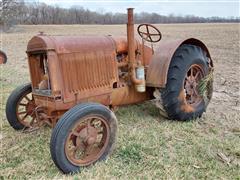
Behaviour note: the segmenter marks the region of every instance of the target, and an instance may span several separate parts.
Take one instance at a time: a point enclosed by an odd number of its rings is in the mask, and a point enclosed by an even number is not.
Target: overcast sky
[[[240,15],[239,11],[240,7],[240,0],[107,0],[103,1],[95,0],[28,0],[30,3],[31,1],[44,2],[50,5],[57,5],[65,8],[69,8],[73,6],[81,6],[88,9],[93,11],[108,12],[120,12],[125,13],[127,7],[131,7],[135,8],[135,12],[139,12],[143,11],[148,12],[154,12],[163,15],[175,14],[176,15],[192,15],[206,17],[216,16],[223,17],[228,17],[232,16],[239,17]]]

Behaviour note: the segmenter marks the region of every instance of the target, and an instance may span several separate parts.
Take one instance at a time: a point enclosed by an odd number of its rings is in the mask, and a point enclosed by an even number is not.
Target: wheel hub
[[[95,143],[97,138],[97,131],[94,127],[90,126],[91,127],[86,127],[82,129],[79,133],[79,136],[77,138],[77,144],[85,144],[87,147],[87,145],[91,145]],[[79,142],[80,141],[82,142]]]
[[[36,106],[31,100],[26,106],[26,110],[29,115],[33,115],[34,109],[35,111]]]
[[[65,144],[65,149],[66,155],[69,161],[74,164],[79,166],[85,166],[90,164],[98,159],[104,151],[108,142],[110,133],[109,128],[105,120],[99,117],[94,116],[90,116],[85,119],[82,120],[78,123],[76,123],[69,133],[67,140]]]
[[[202,67],[196,64],[192,64],[194,65],[191,65],[186,75],[184,83],[185,95],[186,100],[188,104],[192,105],[196,105],[197,104],[201,101],[202,97],[199,95],[198,88],[198,84],[200,80],[204,77],[204,73],[203,72]]]
[[[193,95],[196,90],[197,92],[197,83],[195,79],[191,80],[188,80],[185,85],[185,88],[187,92],[187,94]]]

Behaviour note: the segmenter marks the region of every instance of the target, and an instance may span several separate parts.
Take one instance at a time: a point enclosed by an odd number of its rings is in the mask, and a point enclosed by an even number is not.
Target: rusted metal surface
[[[7,62],[7,58],[6,53],[0,50],[0,64],[5,64]]]
[[[60,91],[64,94],[64,101],[66,102],[73,101],[77,93],[81,92],[81,98],[85,98],[93,95],[100,94],[103,92],[107,93],[112,88],[112,84],[118,80],[117,69],[115,58],[115,54],[116,50],[112,39],[106,36],[97,38],[81,37],[38,36],[30,40],[28,47],[28,53],[31,54],[32,50],[37,51],[41,49],[51,49],[55,47],[54,51],[48,51],[48,57],[49,73],[52,91],[56,93]],[[38,76],[36,72],[39,65],[36,66],[31,68],[31,62],[35,61],[29,57],[30,71],[36,71],[31,73],[32,77],[34,76],[34,79],[39,79],[34,83],[35,88],[43,76],[43,72]],[[38,50],[35,45],[35,44],[38,44]],[[51,40],[50,46],[47,45]],[[41,43],[37,43],[38,39]],[[34,48],[31,47],[32,43]]]
[[[37,35],[32,38],[29,42],[27,48],[27,52],[50,50],[53,50],[57,52],[57,54],[63,54],[78,52],[92,52],[93,48],[97,50],[101,50],[105,48],[113,50],[115,47],[109,36],[55,36],[41,35]],[[102,46],[99,45],[102,44]],[[108,45],[111,44],[111,46]]]
[[[91,90],[95,95],[101,94],[108,91],[112,89],[113,83],[118,81],[117,68],[117,62],[114,60],[116,55],[111,41],[110,40],[102,42],[99,39],[98,48],[94,49],[93,47],[94,51],[90,50],[68,54],[64,54],[58,55],[60,61],[60,65],[62,72],[64,88],[65,98],[65,102],[70,101],[75,98],[75,94],[80,95],[82,98],[87,97],[91,94]],[[94,46],[97,46],[96,43]],[[71,69],[71,71],[68,70]]]
[[[67,157],[68,160],[73,164],[79,166],[86,166],[93,163],[101,157],[105,150],[109,142],[110,136],[110,128],[106,120],[98,116],[92,115],[78,121],[74,126],[68,135],[67,140],[65,144],[65,153]]]
[[[205,76],[203,68],[200,65],[194,64],[192,65],[191,65],[186,74],[183,85],[182,89],[179,94],[178,99],[181,103],[180,107],[182,111],[186,112],[187,113],[195,112],[195,111],[199,104],[203,102],[203,97],[199,94],[198,85],[202,78]]]
[[[153,49],[149,47],[142,44],[141,44],[139,48],[139,49],[143,49],[142,50],[141,54],[142,53],[139,58],[140,59],[142,60],[142,66],[143,64],[146,69],[147,69],[149,65],[153,55],[152,50]]]
[[[134,86],[125,86],[127,87],[118,88],[114,89],[112,93],[111,94],[111,104],[114,106],[124,105],[138,103],[148,100],[150,100],[152,97],[152,92],[150,90],[145,93],[140,93],[135,90]]]
[[[110,37],[113,41],[115,45],[116,52],[119,53],[128,53],[128,41],[126,37],[120,37],[122,36],[118,37],[114,36],[109,36],[109,39]],[[140,45],[141,45],[139,41],[136,39],[134,39],[134,51],[138,50]]]
[[[133,12],[133,8],[128,8],[128,17],[127,30],[128,48],[128,56],[130,72],[130,76],[133,83],[138,85],[140,84],[144,84],[145,82],[145,80],[141,80],[136,78],[136,74],[135,70],[137,66],[136,58],[135,54],[134,33],[134,25]]]
[[[165,87],[167,80],[168,69],[173,55],[178,47],[183,44],[189,44],[196,45],[202,48],[207,54],[207,56],[210,60],[212,66],[212,61],[208,50],[204,43],[197,39],[191,38],[190,39],[167,41],[160,41],[159,44],[158,49],[159,50],[155,51],[148,69],[146,80],[147,86],[156,87]]]
[[[187,103],[186,98],[186,94],[184,89],[183,87],[179,94],[178,99],[181,103],[181,108],[180,106],[181,110],[182,111],[183,111],[187,113],[195,112],[195,108],[189,104]]]
[[[36,35],[38,36],[34,36],[28,43],[27,48],[27,53],[31,52],[44,51],[51,50],[55,50],[56,48],[56,46],[50,37],[45,35]]]

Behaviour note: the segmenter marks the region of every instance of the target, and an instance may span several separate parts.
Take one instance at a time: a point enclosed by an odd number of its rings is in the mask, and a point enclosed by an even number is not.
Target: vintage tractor
[[[9,97],[6,106],[6,116],[11,126],[17,130],[36,128],[48,123],[53,129],[50,144],[50,149],[52,158],[57,167],[65,173],[77,172],[81,168],[92,164],[97,161],[106,159],[113,149],[117,131],[117,119],[113,111],[115,107],[143,102],[155,99],[162,113],[170,119],[177,120],[188,120],[200,117],[206,109],[212,93],[212,81],[208,80],[213,68],[213,63],[207,48],[201,41],[193,38],[173,41],[160,41],[162,36],[157,28],[149,24],[142,24],[138,26],[137,30],[142,40],[134,39],[134,31],[133,8],[128,8],[127,37],[99,36],[49,36],[41,33],[30,40],[27,47],[27,51],[31,82],[15,89]],[[146,41],[151,42],[159,42],[157,51],[150,46],[145,45]]]

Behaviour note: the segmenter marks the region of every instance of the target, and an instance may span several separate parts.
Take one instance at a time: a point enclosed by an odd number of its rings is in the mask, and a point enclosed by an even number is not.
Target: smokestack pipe
[[[128,17],[127,30],[128,50],[128,58],[130,71],[131,75],[131,79],[133,83],[137,85],[141,84],[145,84],[145,80],[139,79],[136,78],[136,72],[135,72],[137,65],[135,61],[136,61],[135,48],[134,28],[133,10],[135,8],[129,8],[127,9],[128,13]]]

